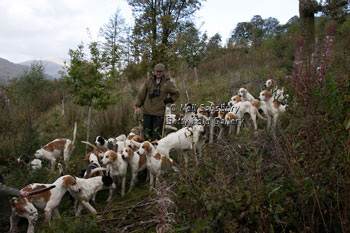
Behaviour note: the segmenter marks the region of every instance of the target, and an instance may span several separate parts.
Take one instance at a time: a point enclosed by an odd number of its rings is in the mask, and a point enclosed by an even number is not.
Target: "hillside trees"
[[[265,34],[268,35],[275,35],[279,32],[280,32],[280,25],[279,21],[276,18],[270,17],[264,20],[264,24]]]
[[[23,155],[23,159],[28,159],[30,154],[34,153],[39,147],[39,135],[37,130],[39,126],[39,122],[36,121],[42,113],[46,111],[55,104],[54,98],[50,98],[50,93],[52,95],[56,94],[51,89],[52,85],[49,81],[45,79],[44,68],[41,62],[35,62],[31,64],[30,68],[17,78],[13,80],[11,85],[7,88],[8,96],[7,105],[8,109],[6,113],[9,120],[6,127],[8,127],[5,133],[15,137],[19,136],[20,144],[17,140],[17,146],[14,147],[15,153]]]
[[[301,53],[300,57],[302,65],[302,76],[306,76],[310,77],[312,74],[312,66],[311,68],[312,55],[314,51],[314,41],[315,39],[314,32],[315,16],[314,18],[315,13],[319,11],[320,7],[317,2],[318,1],[312,0],[299,0],[299,10],[300,20],[301,36],[300,41]]]
[[[346,16],[349,15],[350,11],[349,1],[347,0],[321,0],[320,4],[322,8],[321,10],[325,15],[330,17],[335,20],[341,23],[345,21],[346,20]]]
[[[169,66],[171,63],[175,62],[174,44],[176,37],[176,33],[179,32],[180,26],[191,20],[191,16],[201,7],[201,0],[195,0],[187,1],[183,0],[179,1],[165,0],[150,0],[144,1],[128,0],[128,3],[132,8],[135,19],[135,25],[133,29],[133,33],[135,38],[135,43],[134,48],[137,48],[138,55],[141,56],[144,63],[144,67],[152,67],[157,63],[162,62]]]
[[[237,47],[246,47],[244,48],[251,47],[256,48],[260,47],[263,41],[269,37],[267,36],[275,35],[280,32],[281,27],[278,20],[272,17],[266,18],[268,19],[263,19],[260,15],[256,15],[248,22],[242,22],[238,23],[236,27],[231,34],[229,41],[232,44]]]
[[[65,66],[66,74],[64,75],[64,79],[73,97],[73,102],[78,105],[88,107],[87,141],[89,141],[90,126],[91,120],[91,108],[93,108],[101,110],[114,103],[117,97],[112,94],[113,85],[110,85],[113,81],[112,77],[103,73],[103,61],[98,42],[91,42],[89,45],[90,59],[89,61],[84,52],[84,45],[80,44],[76,50],[69,49],[70,62],[70,66]]]
[[[253,47],[259,47],[261,44],[264,37],[266,31],[264,28],[264,21],[260,15],[256,15],[251,19],[250,23],[252,24],[252,43]]]
[[[39,113],[38,111],[41,107],[38,101],[41,97],[45,88],[46,83],[44,73],[44,68],[42,64],[36,62],[31,64],[30,68],[26,71],[14,81],[12,88],[12,98],[17,105],[18,109],[23,117],[29,125],[33,124]]]
[[[200,36],[200,32],[199,31],[192,22],[188,22],[185,26],[183,30],[180,31],[177,35],[176,44],[175,44],[179,54],[184,60],[189,68],[193,68],[197,66],[201,61],[203,58],[205,50],[206,43],[207,37],[206,39],[206,34],[201,37]]]
[[[299,0],[300,30],[300,37],[298,41],[298,48],[296,55],[294,73],[294,77],[297,93],[301,96],[300,92],[305,92],[309,94],[314,86],[319,86],[324,84],[324,80],[331,52],[331,49],[335,41],[335,34],[337,23],[342,23],[345,21],[349,8],[348,2],[340,0],[328,0],[324,1],[308,0]],[[316,45],[315,28],[315,13],[323,13],[320,18],[324,22],[328,18],[327,28],[327,32],[322,36],[317,38],[317,43]],[[307,103],[310,98],[306,98]]]
[[[116,87],[121,81],[120,75],[122,64],[126,58],[127,49],[126,44],[127,46],[126,26],[124,18],[120,14],[119,8],[111,18],[110,18],[108,23],[103,26],[100,30],[100,35],[102,35],[104,39],[102,56],[103,60],[103,65],[105,66],[106,74],[110,80],[114,80]]]
[[[247,47],[251,44],[252,40],[252,31],[250,22],[239,22],[236,27],[232,33],[230,39],[229,39],[231,44],[232,44],[239,47]]]
[[[184,89],[184,69],[183,65],[186,64],[188,68],[194,69],[195,79],[198,81],[197,67],[201,62],[204,58],[206,49],[207,34],[200,35],[200,31],[196,27],[193,22],[187,22],[180,31],[177,35],[175,45],[181,64],[182,76],[182,89]],[[187,69],[187,78],[188,74],[189,69]]]
[[[221,41],[222,43],[222,38],[220,34],[218,33],[216,33],[216,34],[209,38],[205,48],[205,56],[207,60],[215,59],[216,57],[220,56],[220,52],[222,48]]]

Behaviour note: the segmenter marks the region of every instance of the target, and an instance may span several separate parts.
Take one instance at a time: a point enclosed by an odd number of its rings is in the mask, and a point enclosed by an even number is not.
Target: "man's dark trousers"
[[[163,125],[164,117],[162,116],[157,116],[145,114],[143,116],[143,126],[144,130],[145,140],[149,140],[153,141],[157,139],[161,139]]]

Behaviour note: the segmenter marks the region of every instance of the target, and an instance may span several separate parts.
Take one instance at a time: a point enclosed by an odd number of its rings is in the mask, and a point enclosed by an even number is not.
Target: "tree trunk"
[[[152,0],[151,11],[152,16],[151,19],[152,20],[151,27],[152,37],[151,41],[152,53],[152,66],[154,66],[157,62],[158,57],[157,50],[157,12],[157,0],[153,1]]]
[[[184,75],[184,65],[182,61],[181,66],[181,74],[182,86],[182,90],[186,89],[185,88]]]
[[[198,76],[196,67],[194,67],[195,80],[196,86],[198,83]]]
[[[63,88],[62,99],[62,108],[61,115],[64,116],[65,112],[65,91]]]
[[[61,115],[64,116],[65,112],[65,102],[63,97],[62,100],[62,108]]]
[[[314,15],[317,11],[319,5],[313,0],[299,0],[299,13],[300,17],[301,37],[302,41],[301,46],[302,46],[301,51],[301,56],[302,72],[301,76],[305,78],[305,77],[312,78],[313,74],[312,70],[313,70],[312,66],[313,61],[312,56],[313,58],[315,40],[314,35]]]

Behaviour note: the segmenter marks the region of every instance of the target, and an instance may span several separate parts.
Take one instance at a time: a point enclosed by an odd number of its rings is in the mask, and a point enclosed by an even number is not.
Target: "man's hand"
[[[172,103],[170,104],[174,103],[173,99],[171,98],[167,98],[163,101],[166,106],[168,103]]]
[[[25,197],[29,195],[29,192],[21,190],[20,193],[21,196]]]
[[[140,115],[142,111],[143,110],[139,107],[136,107],[136,111],[135,109],[136,115]]]

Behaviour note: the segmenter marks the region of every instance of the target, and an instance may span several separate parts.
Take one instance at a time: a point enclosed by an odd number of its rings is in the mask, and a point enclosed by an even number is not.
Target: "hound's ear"
[[[69,175],[69,176],[64,177],[63,180],[63,186],[68,187],[70,185],[72,185],[76,183],[76,178],[72,176]]]
[[[267,91],[265,91],[265,95],[267,98],[271,98],[272,96],[271,92]]]
[[[105,140],[102,136],[98,136],[98,140],[96,141],[100,142],[101,145],[104,145],[105,144]]]
[[[153,145],[154,145],[158,143],[158,139],[154,139],[156,140],[151,141],[149,142]]]
[[[102,176],[102,181],[105,186],[109,186],[113,184],[113,179],[109,176]]]
[[[129,156],[129,157],[133,156],[134,152],[132,148],[128,147],[127,146],[126,150]]]
[[[151,142],[152,145],[157,146],[158,146],[158,142],[157,141],[155,142]]]
[[[107,143],[107,147],[109,150],[113,150],[114,149],[114,145],[115,145],[113,142],[109,141]]]
[[[82,169],[84,170],[81,170],[80,175],[81,177],[85,177],[84,176],[86,169]]]
[[[89,152],[85,157],[84,160],[87,161],[89,160],[90,154]]]
[[[114,144],[113,147],[113,149],[116,153],[118,150],[118,144]]]

